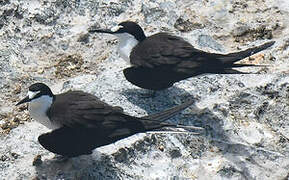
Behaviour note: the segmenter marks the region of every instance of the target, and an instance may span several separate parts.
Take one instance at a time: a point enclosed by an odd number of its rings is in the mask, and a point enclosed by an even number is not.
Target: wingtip
[[[266,42],[266,43],[262,45],[267,48],[268,47],[270,47],[274,45],[276,41],[273,40],[273,41]]]
[[[155,120],[161,122],[165,121],[173,116],[174,116],[182,111],[195,103],[195,99],[191,98],[193,99],[188,100],[185,102],[179,105],[177,105],[171,108],[165,110],[158,113],[157,113],[143,117],[141,118],[148,120]]]

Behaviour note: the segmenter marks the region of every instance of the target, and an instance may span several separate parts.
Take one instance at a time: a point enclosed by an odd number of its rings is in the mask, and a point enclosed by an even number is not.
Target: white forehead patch
[[[34,91],[28,91],[27,96],[28,94],[29,99],[33,99],[39,92],[40,94],[40,91],[32,92]]]
[[[112,28],[111,29],[112,32],[116,32],[117,31],[121,28],[122,28],[124,27],[120,25],[116,25],[118,26],[115,26]]]

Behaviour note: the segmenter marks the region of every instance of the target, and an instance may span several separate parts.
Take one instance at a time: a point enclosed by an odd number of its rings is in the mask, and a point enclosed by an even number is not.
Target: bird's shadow
[[[110,159],[109,155],[102,154],[97,151],[90,155],[84,155],[73,158],[71,158],[64,160],[60,160],[56,158],[48,159],[43,160],[41,164],[35,167],[37,174],[37,179],[97,179],[112,179],[117,179],[118,174],[115,170],[114,165]]]
[[[177,87],[176,86],[172,86],[171,88],[160,91],[156,91],[155,90],[154,95],[150,96],[151,91],[146,90],[137,88],[127,89],[121,91],[120,94],[126,97],[128,101],[142,109],[144,109],[148,114],[158,112],[164,110],[165,108],[169,108],[185,102],[192,99],[197,100],[193,95],[189,93],[185,90]]]

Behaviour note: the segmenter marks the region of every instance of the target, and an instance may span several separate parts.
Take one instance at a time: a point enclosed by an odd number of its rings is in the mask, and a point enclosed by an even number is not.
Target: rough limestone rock
[[[158,1],[150,0],[102,0],[98,1],[86,0],[71,1],[65,0],[39,1],[1,0],[0,5],[0,92],[0,179],[166,179],[271,179],[281,180],[289,178],[289,55],[289,0],[284,0],[222,1],[162,0]],[[60,162],[49,152],[42,148],[36,138],[49,130],[28,117],[26,106],[18,107],[13,106],[26,94],[28,85],[38,81],[46,83],[52,87],[53,92],[58,93],[73,89],[82,90],[94,94],[109,104],[123,107],[127,114],[141,116],[160,111],[181,103],[190,98],[195,98],[195,104],[170,120],[170,122],[203,127],[204,132],[197,135],[187,132],[174,133],[162,132],[141,133],[109,145],[95,149],[92,155],[79,157]],[[276,41],[275,46],[242,61],[246,63],[269,65],[261,68],[242,68],[243,71],[256,73],[241,75],[216,75],[212,74],[195,77],[179,82],[167,90],[161,91],[155,98],[141,98],[144,91],[126,81],[121,70],[128,66],[116,53],[116,38],[110,35],[98,34],[89,34],[87,30],[91,27],[111,27],[125,20],[137,21],[144,29],[147,35],[162,31],[170,32],[185,38],[196,47],[206,51],[224,53],[240,50],[272,40]]]

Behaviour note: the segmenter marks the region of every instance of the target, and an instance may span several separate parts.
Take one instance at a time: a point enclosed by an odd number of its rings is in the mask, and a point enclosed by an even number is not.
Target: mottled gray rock
[[[0,2],[0,89],[0,125],[1,129],[0,142],[0,175],[1,179],[87,179],[288,179],[289,156],[288,109],[289,67],[288,28],[289,0],[266,1],[189,1],[141,0],[79,1],[29,1],[5,0]],[[73,158],[63,162],[57,162],[53,154],[43,149],[37,141],[39,134],[50,131],[34,121],[30,121],[25,106],[16,109],[13,104],[26,94],[27,86],[38,81],[44,82],[51,86],[55,93],[63,92],[72,89],[82,90],[93,94],[110,104],[123,107],[127,114],[138,116],[154,113],[181,103],[190,98],[194,98],[197,103],[168,121],[178,123],[203,127],[206,131],[198,135],[187,132],[170,133],[166,132],[146,133],[138,134],[110,145],[95,149],[92,155]],[[115,37],[102,34],[90,34],[86,31],[92,26],[109,27],[128,19],[137,21],[145,29],[147,36],[163,30],[182,36],[198,48],[208,51],[225,53],[254,46],[272,39],[277,41],[273,47],[245,61],[246,63],[269,64],[264,68],[242,68],[248,72],[262,72],[261,74],[231,75],[204,75],[179,82],[167,90],[159,92],[155,98],[142,98],[140,94],[145,92],[126,81],[121,70],[128,66],[117,54]]]

